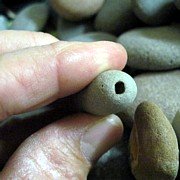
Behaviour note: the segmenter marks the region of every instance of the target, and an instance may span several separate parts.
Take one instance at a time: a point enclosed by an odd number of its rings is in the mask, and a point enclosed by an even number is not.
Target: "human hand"
[[[42,33],[7,31],[1,31],[0,36],[1,42],[0,49],[0,121],[10,116],[33,110],[49,104],[54,101],[78,92],[86,86],[101,72],[110,69],[121,69],[125,66],[127,57],[126,52],[121,45],[110,42],[80,43],[81,42],[63,42],[47,34]],[[62,119],[45,127],[31,136],[20,146],[9,160],[0,175],[0,179],[74,179],[85,179],[92,165],[99,157],[102,154],[120,140],[123,132],[123,126],[119,118],[114,115],[103,117],[94,116],[86,114],[77,114]]]

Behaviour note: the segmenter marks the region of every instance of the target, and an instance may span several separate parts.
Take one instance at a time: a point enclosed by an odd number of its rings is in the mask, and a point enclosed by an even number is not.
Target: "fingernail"
[[[95,123],[89,127],[82,137],[81,142],[81,150],[84,156],[87,160],[91,162],[95,161],[103,154],[120,140],[123,133],[123,125],[121,121],[117,116],[112,114],[112,115],[107,116],[99,120]]]

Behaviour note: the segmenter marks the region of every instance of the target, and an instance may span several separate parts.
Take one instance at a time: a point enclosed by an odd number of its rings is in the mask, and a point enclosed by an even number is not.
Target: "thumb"
[[[86,179],[89,171],[94,161],[95,161],[104,153],[116,143],[120,140],[123,132],[123,126],[121,121],[118,117],[114,115],[110,115],[106,117],[101,117],[84,114],[79,114],[69,117],[67,117],[48,126],[42,129],[28,138],[17,150],[7,163],[0,176],[0,179],[74,179]]]

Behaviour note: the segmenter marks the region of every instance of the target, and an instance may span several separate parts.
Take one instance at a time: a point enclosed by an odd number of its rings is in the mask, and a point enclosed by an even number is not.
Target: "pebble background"
[[[91,42],[105,40],[121,43],[126,49],[128,53],[128,63],[124,70],[133,77],[137,85],[137,96],[134,102],[125,110],[118,114],[126,125],[124,137],[119,144],[111,149],[101,157],[94,168],[90,173],[88,179],[114,179],[112,180],[121,179],[130,180],[135,178],[131,172],[129,154],[129,137],[134,120],[134,116],[137,106],[142,102],[147,100],[156,103],[163,111],[167,118],[172,124],[179,139],[180,117],[178,111],[180,108],[180,15],[180,0],[85,0],[4,0],[0,0],[0,30],[26,30],[41,31],[49,33],[55,36],[61,40]],[[51,119],[55,120],[68,113],[64,112],[59,116],[59,109],[55,110],[58,103],[57,102],[48,107],[31,113],[27,113],[11,117],[0,124],[0,168],[2,168],[7,159],[24,139],[32,133],[49,123]],[[28,123],[39,117],[43,117],[39,124],[34,124]],[[24,134],[19,131],[23,127]],[[12,136],[15,140],[12,144]],[[46,111],[46,116],[42,115]],[[8,136],[7,131],[10,132]]]

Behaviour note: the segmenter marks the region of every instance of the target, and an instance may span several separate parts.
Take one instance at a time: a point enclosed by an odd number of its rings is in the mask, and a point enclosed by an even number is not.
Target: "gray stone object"
[[[116,42],[117,38],[117,37],[111,34],[102,32],[89,32],[91,33],[87,33],[71,38],[67,40],[70,41],[74,41],[87,42],[102,41],[111,41]]]
[[[178,25],[171,25],[173,26],[168,26],[149,28],[141,28],[133,30],[130,31],[123,34],[118,38],[117,42],[121,43],[126,49],[128,54],[128,60],[127,64],[131,67],[136,69],[147,70],[166,70],[170,69],[179,68],[180,66],[180,26]]]
[[[34,31],[38,31],[42,30],[45,25],[48,18],[48,7],[46,3],[33,3],[21,10],[17,15],[12,24],[11,29],[16,30],[23,30]]]
[[[172,125],[175,131],[178,141],[178,142],[180,146],[180,110],[178,110],[173,120]]]
[[[131,4],[131,0],[106,0],[105,4],[103,6],[97,15],[95,21],[95,28],[100,31],[108,32],[112,33],[119,34],[124,31],[135,27],[138,26],[139,22],[134,13]]]
[[[122,111],[132,104],[135,98],[137,93],[137,89],[136,84],[131,76],[127,74],[124,72],[116,70],[110,70],[102,73],[95,79],[93,81],[88,87],[77,96],[77,102],[79,102],[79,106],[85,111],[92,114],[99,115],[106,115],[114,113],[115,114],[121,111]]]
[[[88,32],[93,31],[93,27],[91,22],[89,21],[90,22],[85,21],[87,22],[74,22],[68,21],[62,18],[59,18],[58,21],[57,28],[58,34],[58,38],[61,40],[68,40],[75,37]]]
[[[133,8],[135,13],[138,17],[140,19],[145,23],[151,25],[159,25],[170,22],[172,19],[173,15],[175,11],[174,0],[132,0],[132,2]]]
[[[134,79],[137,85],[138,90],[136,99],[135,100],[124,112],[124,117],[122,117],[122,113],[118,115],[130,126],[132,126],[134,115],[136,108],[141,102],[146,101],[150,101],[155,103],[162,109],[166,116],[169,121],[172,122],[174,117],[180,106],[180,70],[175,70],[177,71],[164,72],[146,73],[136,76]]]
[[[0,30],[7,30],[8,28],[8,21],[6,17],[2,15],[0,15]]]
[[[175,0],[175,6],[178,7],[176,8],[180,10],[180,0]]]

